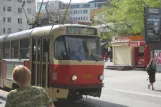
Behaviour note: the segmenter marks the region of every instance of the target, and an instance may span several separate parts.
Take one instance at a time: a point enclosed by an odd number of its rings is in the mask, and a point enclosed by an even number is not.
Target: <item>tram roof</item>
[[[56,29],[60,27],[69,26],[76,26],[89,27],[87,25],[75,24],[63,24],[61,25],[55,25],[52,27],[52,25],[48,26],[37,27],[32,29],[25,30],[18,32],[4,35],[0,36],[0,42],[8,41],[13,40],[25,38],[31,37],[29,36],[33,35],[31,36],[37,35],[41,36],[48,35],[50,33],[51,27],[53,31],[55,29]],[[92,27],[91,25],[90,27]],[[93,28],[95,28],[94,26]]]

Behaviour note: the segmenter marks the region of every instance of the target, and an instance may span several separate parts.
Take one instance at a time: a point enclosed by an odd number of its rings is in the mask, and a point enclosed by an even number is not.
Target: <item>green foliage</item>
[[[160,0],[111,0],[110,5],[111,6],[104,7],[104,12],[98,15],[105,15],[104,20],[108,23],[112,23],[109,27],[115,30],[111,30],[111,34],[120,35],[138,34],[143,33],[144,29],[144,7],[160,7]]]
[[[101,37],[101,41],[102,40],[106,39],[110,41],[112,37],[111,33],[109,32],[102,32],[100,36]]]

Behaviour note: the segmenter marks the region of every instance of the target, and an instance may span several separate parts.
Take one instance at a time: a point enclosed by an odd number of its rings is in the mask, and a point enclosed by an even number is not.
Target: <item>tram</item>
[[[84,25],[74,24],[65,24],[63,25],[59,25],[38,27],[7,35],[0,36],[0,62],[1,84],[3,88],[8,87],[6,88],[14,89],[18,87],[15,83],[12,78],[12,71],[15,66],[20,65],[24,65],[30,69],[32,78],[31,79],[31,84],[37,86],[43,87],[48,93],[54,102],[61,99],[67,99],[78,100],[82,98],[82,95],[88,95],[96,97],[100,97],[103,84],[104,75],[103,77],[104,66],[104,62],[102,56],[101,58],[101,53],[99,39],[99,33],[97,29],[93,27]]]

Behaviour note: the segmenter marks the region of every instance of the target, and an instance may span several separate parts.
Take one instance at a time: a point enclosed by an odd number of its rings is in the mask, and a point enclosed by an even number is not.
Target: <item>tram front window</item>
[[[72,36],[61,36],[57,38],[55,42],[55,54],[54,54],[56,59],[59,60],[76,60],[80,61],[85,60],[93,60],[98,61],[103,59],[100,58],[101,52],[100,54],[100,49],[99,38],[95,37],[79,36],[80,37]]]

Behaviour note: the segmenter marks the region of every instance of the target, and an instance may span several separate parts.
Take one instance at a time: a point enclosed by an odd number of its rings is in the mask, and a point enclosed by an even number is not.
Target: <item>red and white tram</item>
[[[3,87],[7,87],[12,89],[17,87],[17,86],[12,79],[12,71],[15,66],[20,65],[24,65],[30,69],[32,74],[32,78],[31,83],[32,85],[44,87],[49,94],[51,98],[55,101],[59,99],[75,98],[74,101],[78,98],[83,95],[88,95],[98,97],[101,95],[101,90],[103,86],[103,80],[104,62],[101,56],[100,49],[99,37],[99,33],[96,28],[89,26],[82,25],[76,24],[66,24],[64,25],[59,25],[39,27],[19,32],[7,35],[0,36],[0,62],[1,84]]]

